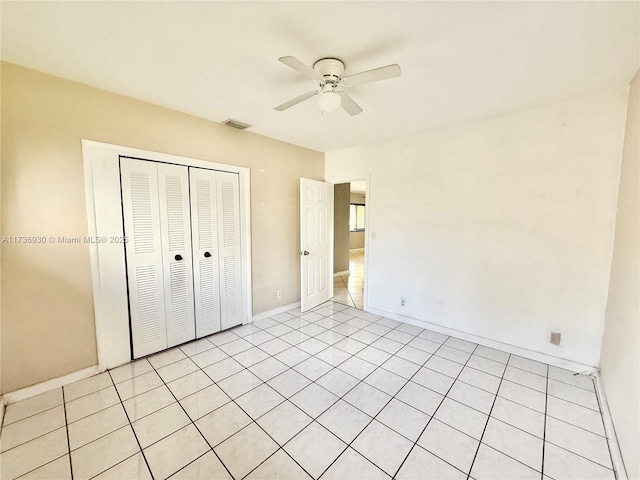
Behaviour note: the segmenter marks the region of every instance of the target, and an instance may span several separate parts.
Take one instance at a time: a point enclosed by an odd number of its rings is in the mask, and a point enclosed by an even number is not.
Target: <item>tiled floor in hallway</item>
[[[333,300],[356,308],[362,309],[364,300],[364,249],[357,249],[349,251],[349,273],[338,277],[334,277],[334,295]]]
[[[613,479],[612,463],[592,379],[486,347],[371,314],[330,301],[307,314],[295,310],[190,343],[8,406],[0,435],[0,478],[89,479],[171,478],[328,479],[381,478],[415,479],[432,478]]]

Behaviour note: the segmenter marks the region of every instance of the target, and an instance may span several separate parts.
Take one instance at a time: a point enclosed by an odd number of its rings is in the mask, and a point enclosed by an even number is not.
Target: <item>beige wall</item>
[[[360,249],[364,248],[365,232],[363,231],[356,232],[350,232],[349,243],[349,249],[351,250],[356,249]]]
[[[9,64],[2,63],[2,82],[2,231],[4,235],[45,236],[79,236],[87,234],[81,138],[88,139],[251,168],[253,309],[256,313],[298,301],[300,293],[299,272],[299,177],[322,180],[324,164],[323,154],[132,99]],[[88,246],[55,244],[33,245],[3,243],[2,248],[2,393],[72,372],[97,363],[89,255]],[[283,298],[276,299],[277,289],[283,289]]]
[[[639,278],[640,260],[640,168],[640,71],[631,82],[618,198],[614,247],[601,360],[601,373],[605,391],[628,476],[632,479],[640,479],[640,345],[640,282]]]
[[[349,270],[349,239],[350,191],[350,183],[338,184],[334,185],[334,273],[341,272]]]
[[[616,203],[628,89],[624,87],[460,125],[437,132],[425,132],[375,144],[326,153],[325,176],[328,181],[369,173],[367,262],[368,268],[368,304],[371,308],[443,326],[528,350],[530,354],[543,353],[594,367],[599,363],[612,253]],[[560,347],[549,344],[550,330],[563,333]],[[406,307],[401,307],[400,298],[406,298]]]

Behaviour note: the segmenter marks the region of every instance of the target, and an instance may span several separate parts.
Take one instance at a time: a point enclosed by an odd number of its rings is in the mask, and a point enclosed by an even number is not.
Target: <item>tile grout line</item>
[[[548,375],[549,373],[549,369],[547,365],[547,376],[545,384],[545,401],[544,424],[543,429],[542,458],[542,462],[540,476],[541,480],[544,480],[544,462],[545,458],[546,436],[546,430],[548,411],[548,389],[549,379]]]
[[[21,478],[36,470],[52,463],[67,455],[69,456],[69,461],[71,476],[73,479],[69,441],[66,419],[66,411],[64,401],[64,392],[61,387],[57,387],[62,389],[63,400],[62,403],[65,420],[65,424],[63,427],[59,427],[20,444],[3,451],[0,453],[5,453],[32,441],[45,436],[63,428],[65,428],[67,443],[67,453],[39,465],[25,472],[21,473],[17,479]],[[41,413],[54,409],[60,405],[55,406],[44,410]],[[16,424],[23,419],[11,423]],[[25,418],[29,418],[38,414],[35,414]]]
[[[165,386],[185,414],[189,420],[191,425],[195,426],[194,427],[205,442],[209,447],[209,448],[218,459],[225,469],[228,472],[232,479],[236,479],[235,478],[228,468],[220,458],[211,445],[207,439],[202,433],[199,427],[196,425],[195,421],[191,418],[173,392],[168,386],[164,380],[158,373],[154,366],[152,366],[162,381],[164,386]],[[171,476],[182,470],[209,452],[205,452],[185,465],[175,472],[171,473],[170,477]],[[148,449],[152,445],[156,444],[161,441],[176,433],[176,432],[180,430],[185,427],[181,427],[175,431],[163,437],[147,447]],[[207,373],[202,370],[191,358],[192,357],[187,356],[188,359],[199,369],[217,386],[216,382],[211,379]],[[144,457],[146,462],[146,457],[141,449],[141,451]],[[229,397],[231,401],[235,403],[235,401]],[[230,402],[226,402],[225,405]],[[160,410],[156,410],[154,413]],[[190,372],[193,373],[195,372]],[[167,407],[162,407],[165,408]],[[198,417],[201,418],[203,417]],[[225,393],[226,396],[226,392]]]
[[[251,422],[229,436],[217,444],[216,446],[221,444],[223,443],[241,431],[245,429],[250,426],[250,425],[255,423],[257,427],[267,435],[278,447],[279,448],[261,462],[253,469],[246,474],[245,476],[249,475],[256,469],[274,455],[280,450],[283,450],[287,456],[288,456],[302,469],[306,472],[306,471],[287,451],[267,432],[257,423],[257,420],[254,420],[236,401],[236,399],[262,386],[263,385],[267,385],[268,387],[273,389],[277,393],[284,398],[284,401],[279,403],[272,408],[262,414],[259,418],[260,418],[273,410],[279,406],[283,403],[287,401],[291,401],[288,399],[290,398],[298,393],[299,393],[299,391],[295,393],[288,398],[285,397],[272,387],[265,381],[258,377],[252,372],[248,369],[253,365],[248,366],[250,367],[245,367],[244,365],[240,364],[243,368],[243,370],[240,370],[220,380],[221,381],[245,370],[247,371],[258,378],[261,382],[260,384],[247,391],[240,395],[235,399],[230,397],[222,388],[218,386],[218,382],[214,381],[203,369],[196,364],[204,374],[208,376],[211,381],[226,395],[230,398],[230,402],[225,403],[225,405],[232,402],[242,411],[247,415],[247,417],[251,419]],[[235,478],[228,469],[227,467],[222,460],[218,456],[213,447],[212,448],[208,441],[204,436],[195,424],[195,421],[192,420],[192,422],[200,434],[205,440],[210,447],[211,449],[218,458],[225,468],[233,478]],[[261,351],[267,354],[269,357],[262,360],[263,361],[267,360],[269,358],[273,358],[277,360],[278,360],[275,356],[261,349],[256,345],[252,344],[252,346],[245,350],[236,353],[235,355],[239,354],[252,348],[257,348]],[[290,370],[292,370],[296,371],[299,375],[305,376],[302,374],[293,369],[295,368],[294,367],[303,362],[307,360],[308,360],[308,358],[299,362],[293,366],[289,366],[288,364],[284,364],[289,368],[283,372],[273,377],[274,378]],[[296,347],[296,345],[293,345],[289,344],[289,347],[282,351],[277,353],[276,355],[292,348]],[[311,354],[303,350],[301,350],[310,355],[309,358],[311,358],[315,356]],[[228,358],[233,358],[233,356],[228,354],[222,350],[223,352],[224,353],[228,355]],[[295,316],[290,319],[286,320],[286,323],[294,318],[301,318],[299,317],[295,317]],[[315,383],[312,380],[308,379],[308,377],[304,377],[307,378],[311,383]],[[299,409],[299,407],[291,402],[289,403],[291,403],[297,408]],[[202,418],[212,412],[210,412],[199,418]],[[302,391],[305,387],[306,389],[308,385],[299,390]],[[299,329],[295,328],[291,330],[294,331]],[[245,338],[238,335],[238,337],[243,339]],[[278,322],[279,324],[283,324],[285,322]],[[326,350],[326,348],[318,352],[319,353],[322,351]],[[315,420],[311,417],[309,417],[313,419],[311,423]],[[198,459],[196,459],[189,463],[191,463]],[[327,348],[328,348],[332,345],[328,345]],[[303,410],[300,410],[307,415]],[[274,338],[281,338],[278,336]],[[323,316],[324,319],[327,316]],[[221,406],[217,408],[221,408],[223,406]],[[217,410],[218,409],[214,409],[213,411]],[[261,362],[255,362],[257,363],[255,364],[259,363]],[[188,414],[186,415],[190,418]],[[308,322],[311,323],[315,323],[313,322]],[[302,328],[304,327],[300,327],[298,328]],[[285,343],[289,343],[287,342],[285,341]],[[226,343],[230,343],[232,342],[228,342]],[[195,362],[191,361],[195,364]],[[288,443],[287,441],[285,444]],[[256,327],[259,328],[261,327]],[[288,327],[291,328],[293,327]],[[286,332],[289,333],[291,332]],[[231,340],[234,341],[236,340]],[[250,343],[252,342],[247,342]],[[298,342],[301,343],[303,342]],[[207,388],[209,387],[204,387]],[[183,467],[184,468],[187,466]]]
[[[496,400],[497,400],[502,383],[504,379],[504,374],[506,373],[507,367],[511,358],[512,354],[509,354],[504,370],[497,390],[490,410],[487,416],[487,420],[484,426],[483,431],[478,441],[478,446],[475,453],[469,468],[469,472],[467,474],[467,479],[471,479],[471,472],[475,463],[480,447],[483,445],[482,440],[486,431],[488,424],[491,419],[491,414],[495,405]],[[514,460],[519,461],[503,452],[499,452],[505,455]]]
[[[417,445],[420,448],[424,448],[417,444],[420,439],[434,418],[438,410],[442,404],[448,396],[451,390],[455,384],[459,377],[462,372],[467,365],[468,361],[472,358],[473,354],[478,347],[477,343],[472,352],[471,351],[469,357],[462,367],[452,383],[434,411],[427,423],[420,433],[418,437],[403,460],[393,476],[395,478],[398,474],[409,457]],[[456,469],[456,470],[461,471],[460,469],[437,455],[436,454],[425,449],[427,451],[434,456],[439,459]],[[469,434],[464,434],[472,438]],[[452,337],[448,336],[447,340]],[[435,352],[431,355],[434,356]],[[444,342],[440,345],[444,345]],[[439,421],[439,419],[435,419]]]
[[[374,364],[377,367],[369,374],[362,379],[357,383],[350,389],[346,392],[333,404],[318,416],[318,418],[339,401],[342,400],[346,402],[349,405],[355,408],[371,418],[371,419],[358,433],[348,444],[338,437],[335,433],[331,432],[328,428],[318,422],[317,423],[346,444],[346,448],[342,450],[338,456],[328,465],[318,478],[322,477],[337,461],[347,449],[352,448],[351,446],[355,441],[369,425],[371,425],[381,411],[385,409],[393,399],[395,399],[397,394],[400,390],[406,386],[422,367],[420,365],[417,371],[408,379],[406,381],[400,389],[395,395],[389,395],[388,393],[381,390],[372,385],[365,382],[365,379],[379,369],[387,370],[382,368],[382,365],[378,366]],[[370,415],[351,403],[344,399],[345,396],[360,385],[360,384],[364,383],[377,390],[391,397],[390,398],[375,415]],[[352,449],[372,464],[377,468],[386,474],[387,472],[370,459],[366,457],[355,449]],[[380,423],[404,438],[406,437],[390,427],[383,423],[378,421]],[[389,331],[392,331],[402,324],[400,323],[394,327]],[[384,363],[395,356],[395,354],[391,354],[391,357],[383,362]],[[434,354],[430,354],[430,356],[423,364],[427,362]],[[422,331],[419,333],[414,335],[414,338],[418,337],[418,336]],[[352,357],[356,356],[358,354],[353,354]],[[405,403],[398,399],[400,402]],[[417,366],[418,364],[413,363]],[[393,371],[389,373],[394,373]],[[422,413],[425,413],[420,410]]]
[[[341,440],[336,434],[332,432],[326,427],[316,420],[320,417],[334,405],[341,400],[345,401],[346,403],[355,408],[358,410],[363,411],[359,409],[359,408],[343,399],[348,393],[354,389],[359,385],[364,382],[364,379],[358,379],[357,377],[353,377],[360,381],[357,382],[357,383],[341,396],[335,396],[339,398],[329,406],[318,415],[315,418],[310,416],[310,415],[292,402],[291,402],[290,398],[291,398],[301,391],[308,387],[309,385],[308,385],[304,387],[300,390],[292,395],[288,398],[285,398],[285,401],[289,401],[291,403],[297,408],[301,410],[304,413],[311,418],[312,421],[306,426],[300,431],[302,431],[307,428],[311,424],[315,422],[316,423],[322,428],[329,432],[332,436],[336,437],[340,442],[347,443]],[[374,417],[371,417],[371,421],[364,427],[363,428],[349,444],[347,444],[347,447],[341,451],[339,455],[331,463],[321,474],[318,478],[322,476],[337,460],[349,447],[361,432],[373,421]],[[313,476],[303,467],[284,449],[284,445],[285,445],[295,438],[300,432],[297,432],[297,433],[280,447],[280,449],[284,450],[287,455],[296,463],[308,474],[313,478]],[[338,367],[339,365],[356,356],[356,354],[352,354],[343,350],[345,353],[350,355],[350,357],[342,362],[337,366],[332,366],[333,368],[331,370],[320,377],[318,379],[329,373],[335,369],[339,369]],[[335,395],[334,393],[325,388],[321,385],[317,384],[315,380],[312,380],[307,377],[304,377],[311,381],[311,383],[309,384],[315,384],[321,388],[322,388],[327,391],[333,395]],[[252,471],[247,474],[248,475],[256,469],[263,463],[268,460],[269,456],[268,458],[264,460],[261,464],[255,467]],[[390,329],[390,331],[395,330],[398,326],[402,325],[400,321],[396,326]],[[379,469],[383,471],[384,472],[381,468],[374,463],[370,461],[372,460],[366,459]],[[360,331],[367,327],[365,326],[366,327],[362,327],[352,334],[350,335],[352,335]],[[264,413],[260,418],[268,413],[272,410],[276,408],[277,408],[277,406],[267,412]],[[383,410],[386,406],[395,396],[392,396],[392,397],[383,408]],[[367,384],[368,385],[377,390],[380,390],[375,387],[371,385]],[[377,319],[375,322],[367,322],[370,324],[377,323]],[[348,375],[350,375],[348,373],[341,370],[340,371],[342,372]],[[353,318],[360,318],[362,317],[358,317],[352,316],[352,317],[351,321]],[[376,365],[376,369],[374,369],[374,371],[381,367],[377,366]],[[340,323],[345,323],[351,320],[347,320],[343,322]],[[415,334],[414,338],[418,336],[420,334]],[[369,416],[366,412],[362,412],[366,415]],[[271,437],[268,433],[269,432],[264,432],[268,435]],[[290,367],[289,369],[294,369],[294,367]],[[315,354],[310,356],[315,357]],[[348,339],[349,336],[344,337]],[[255,424],[256,423],[258,422],[254,420]],[[381,392],[385,394],[387,393],[385,392]],[[277,452],[275,452],[271,455],[273,455]],[[385,317],[380,317],[379,319]],[[421,329],[421,331],[423,330],[425,329]],[[318,352],[316,353],[320,353],[322,352]],[[390,356],[394,356],[393,354]],[[366,362],[366,360],[362,360],[364,361]],[[247,427],[243,427],[243,429],[245,428]],[[276,444],[278,444],[279,445],[277,441]],[[363,456],[363,458],[367,458],[365,457]],[[339,350],[339,347],[335,347],[338,348]],[[300,375],[304,376],[303,374]],[[327,349],[322,350],[323,351]],[[258,426],[260,426],[259,423]],[[333,346],[335,345],[330,345]],[[298,362],[301,363],[303,362]],[[280,405],[279,403],[278,406]]]
[[[64,387],[61,387],[62,395],[62,402],[64,415],[65,429],[66,436],[67,442],[67,447],[69,459],[69,463],[71,479],[73,479],[73,466],[71,458],[70,438],[69,437],[68,425],[66,409],[66,405]]]
[[[120,394],[114,384],[113,385],[119,400],[128,422],[128,426],[129,426],[139,447],[139,451],[143,458],[150,474],[153,480],[155,478],[147,460],[143,452],[142,446],[134,429],[131,420],[122,400]],[[96,476],[102,473],[132,457],[136,455],[134,454],[130,456],[111,466],[95,475]],[[113,378],[109,371],[109,377],[113,384]],[[108,434],[115,432],[119,429],[116,429]]]
[[[352,354],[343,350],[338,347],[334,347],[340,350],[349,355],[349,357],[342,362],[337,366],[333,366],[333,365],[326,362],[327,364],[332,366],[332,369],[322,375],[315,380],[312,380],[293,368],[301,363],[309,359],[307,359],[302,361],[295,365],[291,367],[289,367],[289,370],[293,370],[295,371],[307,379],[310,380],[311,383],[293,394],[288,398],[285,397],[285,402],[289,402],[304,413],[306,415],[310,418],[311,418],[311,422],[298,432],[292,437],[285,442],[282,446],[276,441],[275,443],[279,446],[278,450],[282,450],[304,471],[312,478],[314,478],[302,465],[285,450],[284,446],[290,442],[292,440],[299,434],[304,430],[309,427],[309,425],[313,424],[314,422],[318,424],[320,428],[322,428],[328,432],[333,436],[343,443],[345,443],[345,442],[323,425],[316,420],[321,416],[327,411],[334,405],[341,400],[352,390],[356,388],[359,384],[363,382],[364,378],[363,380],[361,380],[356,377],[353,377],[360,381],[357,382],[357,383],[341,396],[337,396],[332,392],[321,385],[316,383],[316,381],[317,380],[323,377],[328,374],[332,371],[339,368],[338,367],[339,365],[356,356],[356,354]],[[303,390],[307,388],[310,384],[314,384],[316,385],[324,390],[328,391],[330,394],[334,395],[339,398],[338,399],[314,418],[290,400],[292,397],[296,395]],[[338,456],[334,460],[318,477],[319,478],[325,473],[327,469],[331,467],[331,466],[349,447],[349,443],[346,448],[342,450]],[[258,468],[272,456],[276,454],[278,452],[277,451],[268,457],[251,471],[247,474],[247,476],[249,475]],[[313,354],[308,358],[315,358],[321,361],[323,361],[315,356],[317,355],[317,354],[328,349],[329,347],[333,347],[336,345],[334,344],[320,351],[315,354]],[[284,402],[282,402],[270,410],[259,417],[260,418],[267,414],[272,410],[276,408]],[[351,316],[352,318],[343,322],[340,322],[340,324],[345,323],[354,319],[355,318],[360,318],[362,317]],[[352,335],[366,328],[366,326],[362,327],[351,334]],[[257,420],[254,420],[254,424],[255,422],[261,429],[262,427],[258,424],[257,424]],[[348,373],[341,370],[340,371],[342,372],[348,375],[350,375]],[[265,431],[266,434],[275,441],[269,434]],[[346,336],[344,337],[348,339],[350,335]],[[368,322],[370,324],[375,323],[377,322]],[[361,411],[361,410],[356,407],[352,405],[355,408]],[[341,339],[338,343],[345,339]],[[379,468],[378,466],[374,464],[377,468]],[[329,316],[323,316],[326,318]],[[296,318],[301,318],[299,317],[293,317]],[[351,404],[347,402],[350,406]],[[280,375],[276,375],[276,377],[278,376]],[[245,428],[247,427],[243,427],[243,429]],[[358,435],[361,433],[360,431]],[[393,330],[392,328],[390,331]],[[376,387],[371,386],[374,388]],[[362,412],[365,413],[366,415],[366,412]],[[379,317],[382,318],[384,317]],[[314,323],[316,322],[311,322]],[[398,326],[397,324],[396,327]],[[302,328],[304,327],[299,327]],[[326,329],[329,330],[331,329]],[[304,352],[307,353],[309,352]],[[266,383],[268,382],[263,382]],[[367,457],[362,457],[365,458]]]
[[[4,422],[5,418],[3,418],[3,423],[2,430],[3,430],[7,427],[28,419],[40,414],[47,412],[54,409],[61,405],[55,405],[53,406],[45,409],[33,414],[24,417],[6,424]],[[7,407],[13,404],[8,404],[5,408]],[[5,411],[5,415],[4,415],[6,418],[6,409]],[[63,388],[61,387],[56,387],[59,388]],[[50,392],[51,390],[48,391]],[[16,447],[11,447],[14,448]]]
[[[322,388],[332,394],[335,395],[334,393],[328,390],[321,385],[317,384],[315,380],[312,380],[307,377],[304,377],[311,381],[311,383],[292,395],[288,398],[285,397],[285,400],[270,410],[261,415],[259,418],[261,418],[268,413],[276,408],[280,405],[285,402],[287,402],[291,403],[294,407],[298,409],[302,412],[308,417],[311,418],[311,422],[308,424],[298,432],[295,434],[289,439],[281,445],[267,432],[257,423],[257,419],[252,422],[257,424],[256,425],[264,431],[266,435],[268,435],[276,444],[280,448],[274,452],[266,458],[258,465],[252,470],[245,475],[246,476],[242,478],[245,478],[256,470],[263,464],[279,451],[281,450],[295,463],[311,478],[315,477],[309,473],[290,453],[285,450],[284,446],[286,445],[292,440],[299,434],[307,428],[310,427],[308,426],[314,423],[314,422],[318,424],[320,428],[322,428],[328,431],[332,436],[336,437],[339,441],[343,441],[342,440],[329,430],[317,421],[317,419],[321,416],[329,409],[339,401],[343,397],[339,397],[337,401],[331,404],[328,408],[323,411],[318,415],[315,418],[310,416],[308,413],[303,410],[298,406],[289,399],[296,395],[301,391],[308,387],[309,385],[314,384],[315,384],[321,388]],[[335,366],[326,362],[327,364],[332,366],[332,369],[327,372],[319,377],[317,379],[321,378],[332,371],[338,368]],[[321,361],[323,360],[319,359],[314,355],[316,355],[328,349],[323,349],[315,354],[311,354],[309,358],[315,358]],[[288,371],[289,370],[294,370],[294,367],[300,364],[309,359],[306,359],[293,366],[289,367]],[[345,395],[359,384],[362,381],[360,381],[345,393],[343,396]],[[342,450],[336,459],[339,458],[346,449]],[[349,354],[349,352],[344,352],[350,355],[349,359],[350,357],[351,359],[354,355],[353,354]],[[326,470],[327,469],[325,469],[318,478],[323,475]],[[296,371],[298,373],[303,376],[305,376],[301,373]],[[359,317],[352,316],[352,318],[357,318]],[[332,347],[336,344],[333,344],[329,346]],[[280,375],[280,374],[274,377],[272,378],[275,378]],[[330,317],[328,316],[324,316],[324,318]],[[285,371],[281,373],[281,374],[287,372]],[[346,321],[344,322],[339,322],[342,323],[346,323]],[[275,355],[271,357],[275,358]],[[268,385],[266,381],[264,383]],[[331,329],[327,329],[327,331],[329,330]],[[359,331],[362,329],[358,330]]]

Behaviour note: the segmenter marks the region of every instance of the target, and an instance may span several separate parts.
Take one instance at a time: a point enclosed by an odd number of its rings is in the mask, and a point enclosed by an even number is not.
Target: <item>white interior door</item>
[[[160,208],[160,220],[163,258],[166,323],[168,348],[195,338],[195,327],[190,213],[188,168],[183,166],[158,163],[158,185]]]
[[[333,283],[332,279],[333,265],[333,233],[334,197],[332,184],[308,179],[300,178],[300,201],[301,279],[301,311],[306,311],[332,298],[333,294]]]
[[[129,301],[133,354],[137,358],[167,348],[166,320],[165,315],[163,261],[161,240],[158,234],[160,227],[157,168],[155,163],[127,158],[120,158],[122,196],[124,219],[124,231],[129,240],[125,246],[127,271],[129,290]]]
[[[224,172],[216,172],[217,180],[218,234],[218,242],[220,281],[221,329],[227,329],[242,323],[242,294],[241,283],[242,273],[239,200],[239,174]]]
[[[190,168],[189,172],[190,182],[193,257],[196,338],[199,338],[220,331],[221,327],[220,311],[218,234],[217,179],[215,171],[196,168]]]

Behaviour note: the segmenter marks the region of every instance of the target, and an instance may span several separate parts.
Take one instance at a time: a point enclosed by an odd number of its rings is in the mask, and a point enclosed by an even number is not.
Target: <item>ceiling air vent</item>
[[[243,130],[253,126],[246,123],[233,119],[230,118],[222,122],[222,124],[238,129]]]

